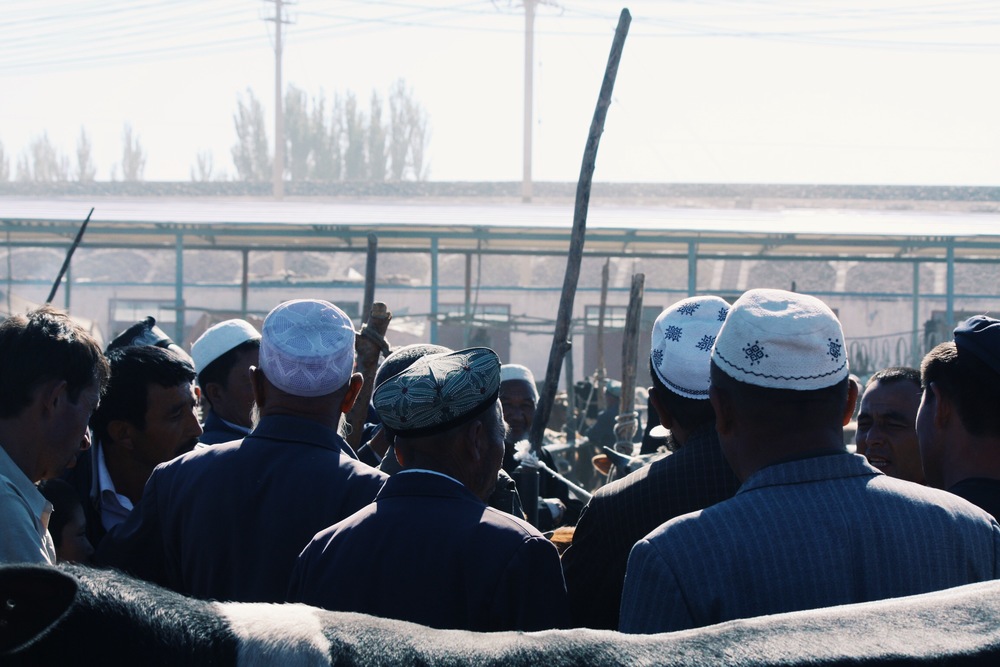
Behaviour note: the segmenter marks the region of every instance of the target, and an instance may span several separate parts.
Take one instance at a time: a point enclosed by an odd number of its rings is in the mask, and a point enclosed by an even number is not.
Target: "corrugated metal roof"
[[[433,238],[441,251],[531,252],[560,254],[566,250],[573,221],[573,205],[491,203],[363,202],[336,200],[285,201],[237,199],[188,199],[0,198],[0,231],[10,233],[11,243],[63,243],[73,235],[92,205],[95,209],[85,240],[87,246],[175,246],[179,234],[185,247],[239,247],[286,246],[321,249],[357,248],[371,232],[377,235],[383,249],[428,249]],[[699,254],[765,254],[771,256],[847,256],[890,255],[913,258],[939,258],[950,244],[957,257],[1000,257],[1000,214],[947,212],[828,210],[721,210],[601,205],[589,209],[587,253],[686,254],[694,243]]]

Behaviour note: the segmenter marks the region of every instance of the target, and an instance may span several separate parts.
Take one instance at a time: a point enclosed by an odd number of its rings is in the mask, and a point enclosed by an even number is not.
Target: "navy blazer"
[[[490,507],[456,481],[427,471],[402,472],[390,477],[373,504],[317,535],[298,559],[289,588],[289,600],[340,611],[354,611],[436,627],[481,631],[536,630],[568,626],[569,618],[565,588],[556,547],[528,523]],[[368,571],[381,573],[380,577],[363,577],[349,574]]]
[[[713,422],[692,430],[684,445],[672,454],[599,489],[584,510],[576,527],[572,543],[562,557],[574,626],[618,630],[619,608],[629,554],[634,544],[667,520],[714,504],[733,496],[740,484],[722,453]]]
[[[1000,526],[988,513],[949,493],[886,476],[857,454],[839,453],[766,466],[746,479],[735,497],[704,510],[673,519],[636,544],[630,555],[621,606],[621,631],[655,633],[704,626],[728,620],[919,594],[1000,577]]]
[[[208,445],[213,445],[242,439],[247,436],[247,432],[236,427],[232,426],[216,415],[212,410],[206,412],[202,435],[199,438],[199,442]]]
[[[97,553],[97,563],[117,567],[134,575],[191,596],[221,600],[283,602],[294,559],[316,533],[372,502],[387,476],[355,459],[347,443],[334,431],[314,421],[288,416],[268,416],[243,440],[198,449],[155,468],[141,500],[127,520],[107,534]]]

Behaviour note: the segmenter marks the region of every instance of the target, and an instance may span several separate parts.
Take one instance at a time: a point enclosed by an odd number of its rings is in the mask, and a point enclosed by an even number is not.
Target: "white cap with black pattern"
[[[710,363],[712,347],[729,310],[729,304],[718,296],[697,296],[682,300],[665,309],[657,318],[653,326],[650,357],[652,367],[658,378],[668,389],[681,396],[692,399],[707,400],[710,381]]]
[[[834,385],[848,377],[849,371],[845,342],[841,324],[831,309],[819,299],[808,295],[772,289],[747,290],[733,305],[715,343],[711,358],[721,370],[738,381],[762,387],[805,391],[820,389]]]

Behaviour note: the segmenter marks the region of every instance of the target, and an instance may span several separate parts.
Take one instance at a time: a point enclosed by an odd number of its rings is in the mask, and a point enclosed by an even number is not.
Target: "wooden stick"
[[[610,256],[602,267],[602,280],[600,298],[597,340],[597,361],[596,378],[598,411],[605,410],[606,404],[603,388],[607,373],[604,339],[606,327],[606,313],[607,295],[609,284],[609,272]]]
[[[623,8],[616,30],[583,157],[576,195],[573,227],[562,293],[556,321],[556,326],[544,383],[529,435],[529,440],[534,450],[540,450],[545,429],[557,389],[563,358],[570,348],[568,338],[571,322],[574,299],[580,271],[593,173],[595,168],[597,151],[609,106],[624,43],[631,20],[630,12]]]
[[[50,304],[55,297],[59,286],[69,267],[74,252],[81,242],[84,233],[94,210],[92,207],[77,234],[69,249],[56,279],[45,302],[46,304]]]
[[[644,281],[644,273],[633,274],[622,346],[622,367],[621,396],[619,400],[619,411],[614,429],[616,437],[616,450],[631,455],[633,448],[632,442],[637,426],[634,404],[639,331],[641,322]]]
[[[369,318],[374,300],[376,275],[377,253],[378,240],[376,234],[372,233],[367,236],[367,247],[366,270],[364,288],[364,293],[362,307],[362,322],[367,322]]]

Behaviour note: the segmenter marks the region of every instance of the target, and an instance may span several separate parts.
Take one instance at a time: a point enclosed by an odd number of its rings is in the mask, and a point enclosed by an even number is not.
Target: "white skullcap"
[[[344,312],[328,301],[301,299],[284,302],[270,312],[263,323],[259,362],[260,368],[271,383],[279,389],[289,394],[305,397],[313,397],[332,393],[345,385],[353,372],[355,361],[355,333],[352,321]]]
[[[839,320],[829,307],[815,297],[775,289],[757,289],[745,292],[733,305],[713,347],[712,359],[721,370],[736,380],[761,387],[798,390],[814,390],[831,386],[847,378],[849,371],[843,334]]]
[[[709,396],[711,350],[729,311],[729,304],[717,296],[699,296],[684,299],[670,306],[659,315],[653,325],[650,358],[653,369],[660,381],[670,390],[684,398],[707,400]]]
[[[261,334],[247,321],[240,319],[230,319],[219,323],[206,330],[192,345],[191,352],[196,371],[199,375],[213,362],[226,353],[244,343],[255,340],[260,340]]]
[[[529,385],[534,401],[537,403],[539,399],[539,395],[533,374],[531,370],[525,366],[517,364],[503,364],[501,367],[501,383],[506,381],[517,380],[524,381]]]

